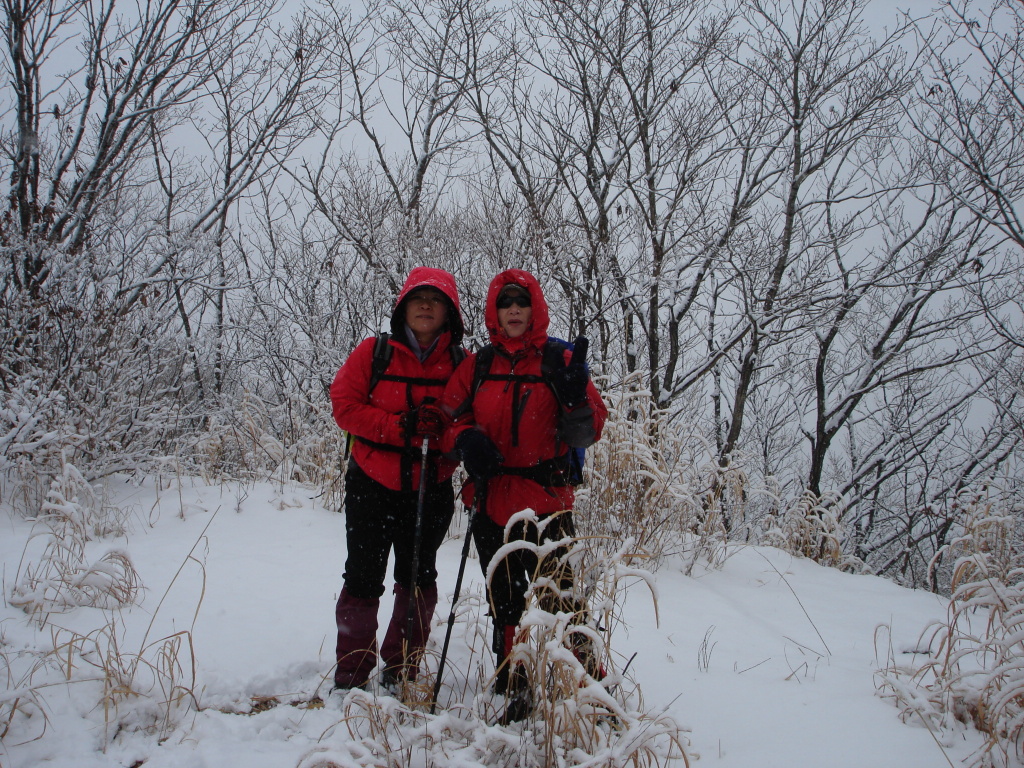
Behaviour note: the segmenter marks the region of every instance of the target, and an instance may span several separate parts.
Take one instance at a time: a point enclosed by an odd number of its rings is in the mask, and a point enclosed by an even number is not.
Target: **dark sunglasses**
[[[497,309],[509,309],[514,303],[521,308],[528,308],[532,306],[531,300],[528,295],[516,293],[517,294],[507,294],[498,298],[496,303]]]

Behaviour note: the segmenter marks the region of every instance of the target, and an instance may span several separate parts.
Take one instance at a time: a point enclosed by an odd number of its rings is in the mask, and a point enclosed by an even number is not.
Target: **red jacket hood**
[[[415,267],[410,272],[396,299],[391,320],[392,335],[404,340],[405,313],[401,306],[408,294],[419,287],[428,286],[439,290],[449,299],[448,328],[450,332],[452,344],[461,345],[464,334],[464,327],[455,277],[448,272],[440,269],[427,267]]]
[[[491,342],[513,353],[530,345],[542,350],[548,338],[549,316],[548,307],[537,279],[531,273],[518,269],[509,269],[498,274],[490,284],[486,300],[485,321]],[[501,289],[508,284],[517,284],[529,292],[532,306],[531,323],[526,333],[516,339],[510,339],[499,327],[496,302]]]

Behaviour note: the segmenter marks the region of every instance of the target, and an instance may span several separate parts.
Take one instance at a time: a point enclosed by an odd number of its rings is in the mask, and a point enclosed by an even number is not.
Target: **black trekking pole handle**
[[[464,575],[472,533],[476,517],[482,506],[484,493],[482,489],[477,491],[473,506],[470,511],[453,598],[445,636],[430,702],[430,714],[434,715],[441,684],[450,641],[456,617],[456,612]]]
[[[421,546],[428,464],[429,436],[424,436],[422,440],[421,455],[421,467],[418,494],[411,568],[409,599],[407,607],[405,641],[405,653],[410,654],[415,619],[416,597],[416,592],[418,584],[418,572]]]

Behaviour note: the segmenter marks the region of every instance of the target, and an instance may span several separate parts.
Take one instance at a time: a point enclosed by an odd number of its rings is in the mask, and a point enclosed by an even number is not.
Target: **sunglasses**
[[[515,294],[507,294],[498,298],[496,303],[497,309],[508,309],[514,304],[522,308],[528,308],[532,305],[530,297],[527,295],[517,293]]]

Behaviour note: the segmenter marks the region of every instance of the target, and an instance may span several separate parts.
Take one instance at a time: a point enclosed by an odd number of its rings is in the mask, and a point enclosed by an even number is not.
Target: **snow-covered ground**
[[[337,702],[308,709],[287,704],[328,690],[334,641],[333,608],[340,585],[345,552],[343,516],[323,506],[314,489],[273,484],[206,486],[198,482],[179,488],[121,486],[121,506],[133,510],[127,535],[90,543],[92,560],[114,546],[129,553],[145,587],[136,606],[113,615],[90,607],[52,615],[43,629],[31,630],[24,613],[7,602],[17,574],[37,556],[38,540],[26,547],[33,525],[5,514],[0,522],[5,600],[0,615],[0,646],[14,676],[0,702],[7,702],[25,680],[23,666],[32,650],[52,647],[77,636],[98,640],[71,673],[75,681],[97,676],[87,662],[98,660],[114,634],[124,657],[154,658],[163,638],[191,629],[197,679],[180,681],[193,688],[201,708],[188,712],[162,739],[157,728],[133,728],[161,711],[140,698],[123,701],[117,714],[104,712],[98,683],[59,684],[59,669],[37,670],[30,681],[56,683],[37,692],[47,717],[16,718],[0,749],[2,768],[129,766],[152,768],[282,768],[308,763],[310,754],[338,749],[349,736]],[[686,575],[670,560],[656,572],[658,623],[650,590],[639,584],[626,590],[623,621],[612,636],[612,648],[640,689],[646,711],[664,711],[688,731],[690,761],[706,768],[862,768],[927,768],[961,764],[981,743],[974,732],[932,735],[920,722],[901,722],[897,708],[876,694],[875,672],[891,658],[906,664],[928,622],[944,618],[946,602],[931,594],[903,589],[879,578],[843,574],[765,547],[736,547],[721,569]],[[431,641],[436,650],[442,641],[461,550],[460,534],[444,544],[439,561],[441,597]],[[470,657],[469,628],[457,624],[445,679],[479,674],[481,655]],[[471,561],[464,590],[470,605],[482,592],[478,562]],[[249,715],[254,697],[275,697],[283,704]]]

